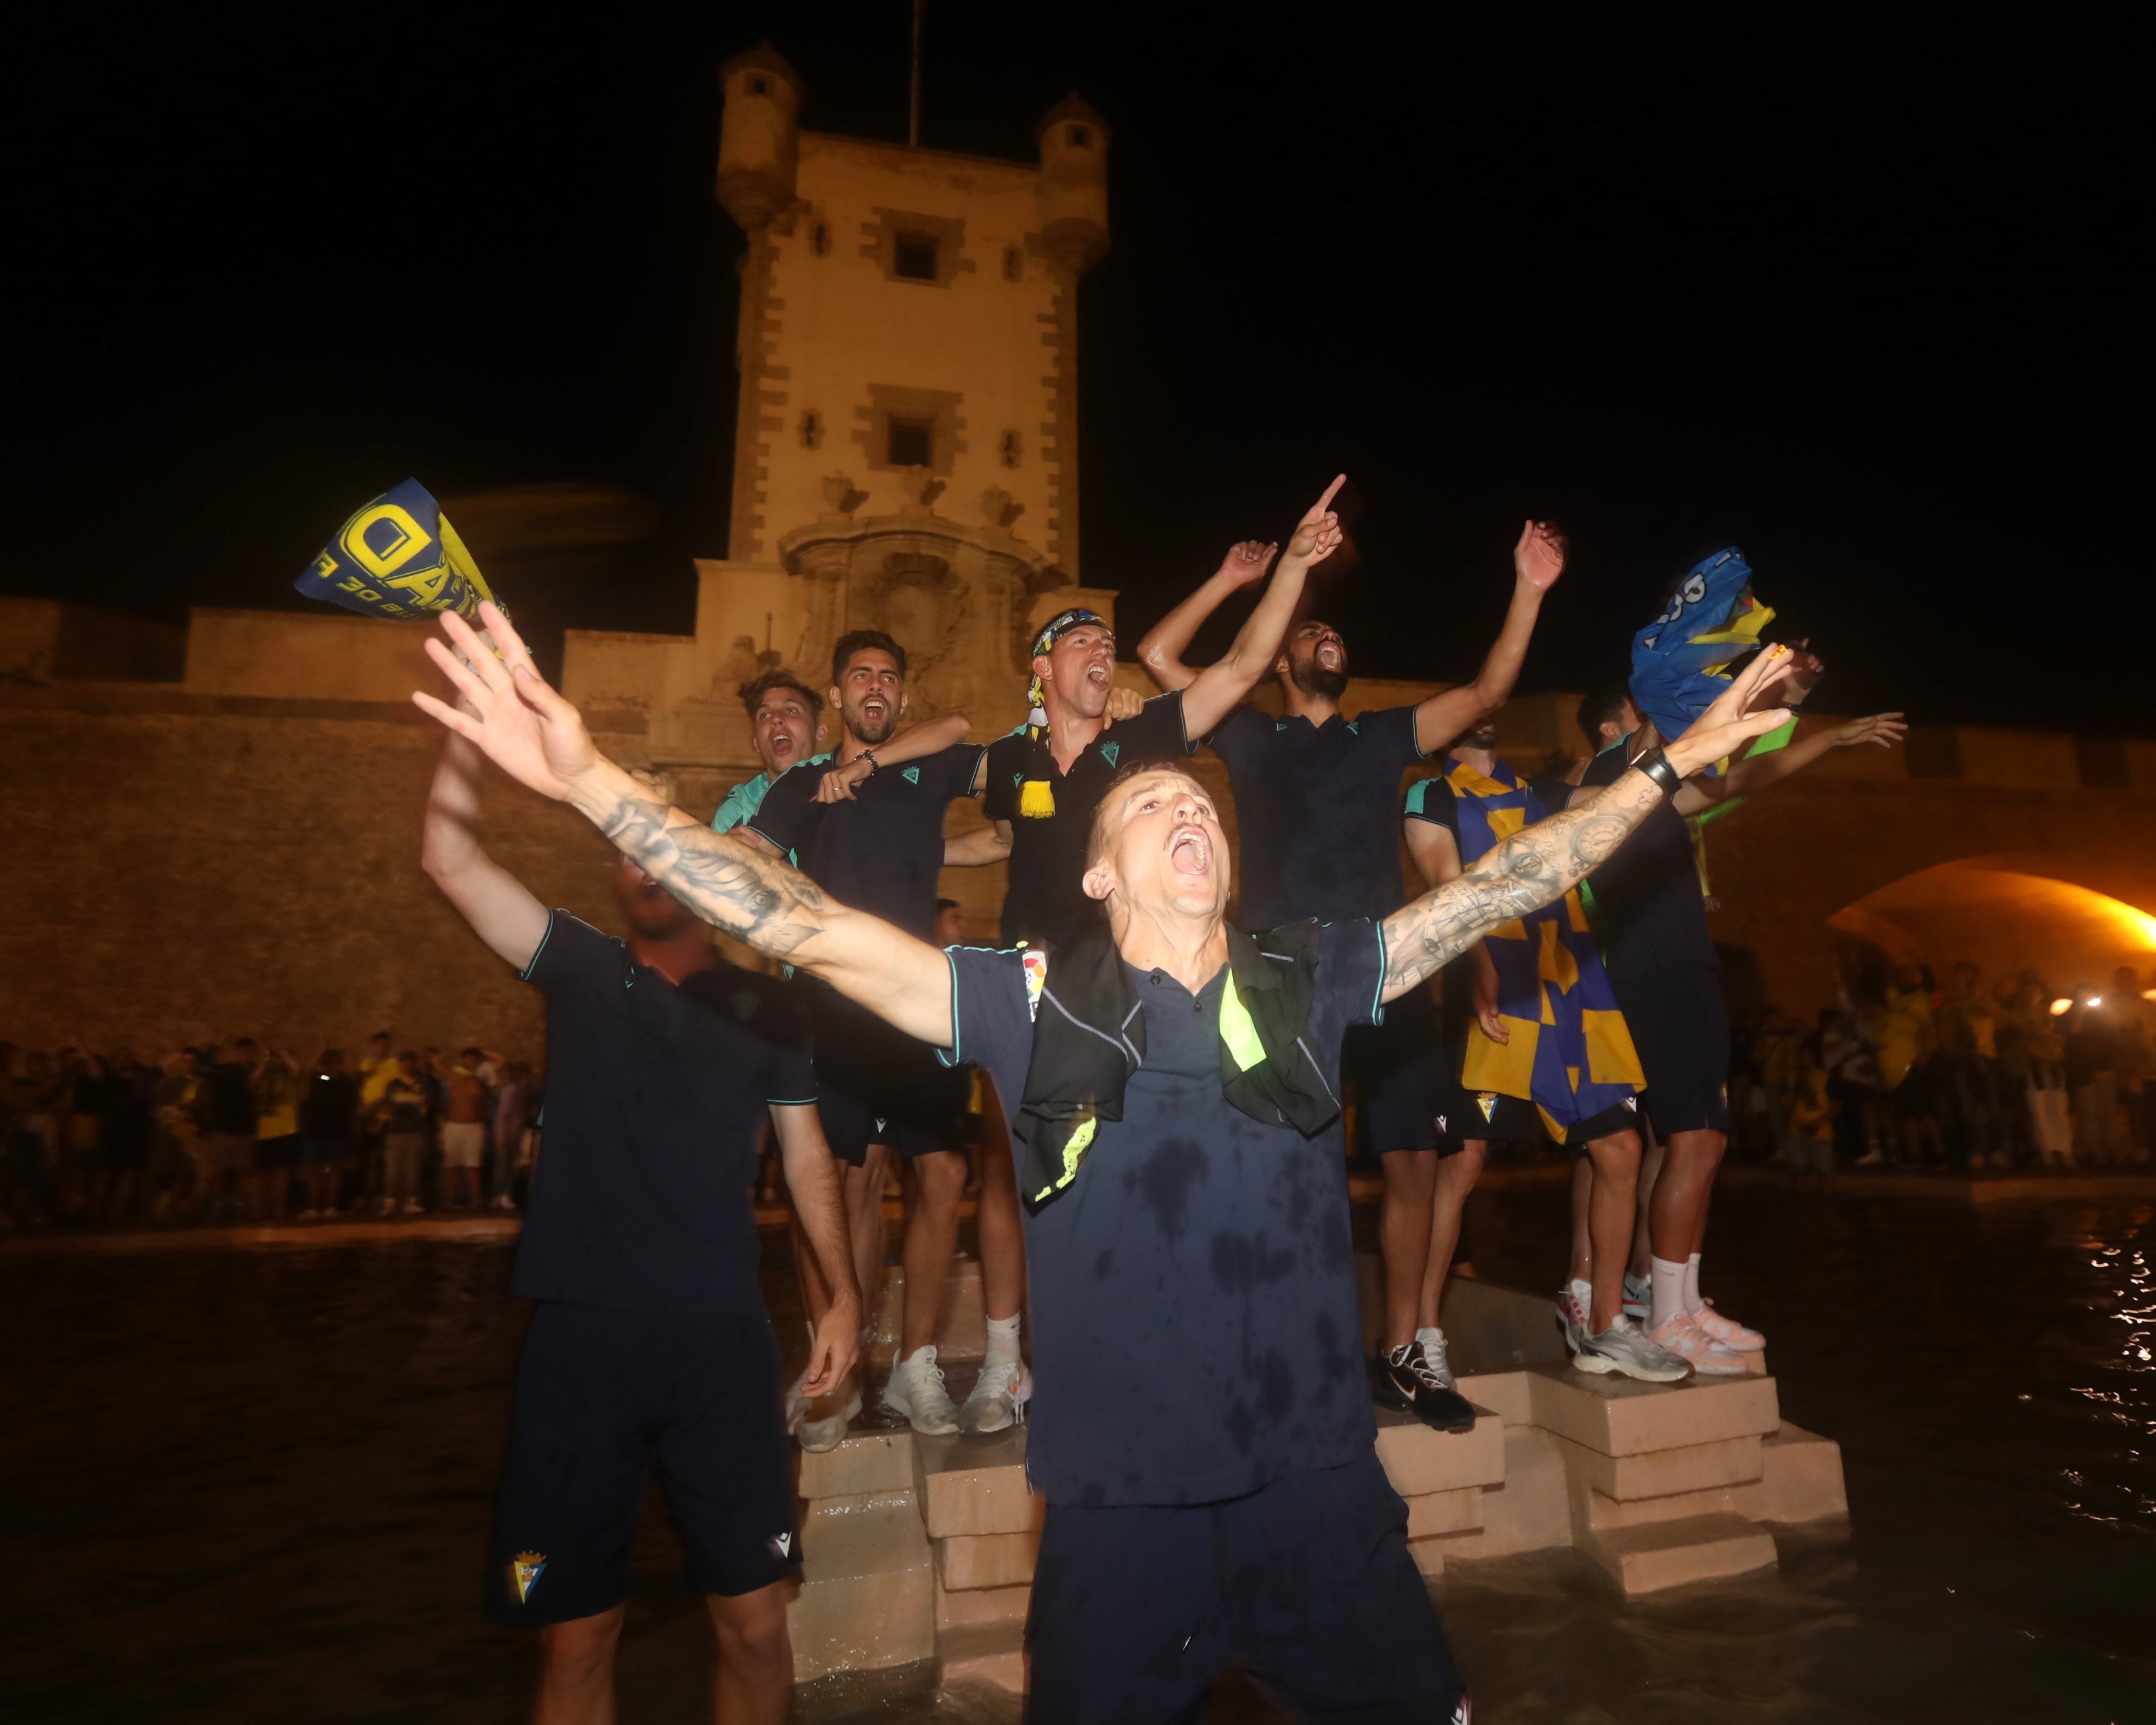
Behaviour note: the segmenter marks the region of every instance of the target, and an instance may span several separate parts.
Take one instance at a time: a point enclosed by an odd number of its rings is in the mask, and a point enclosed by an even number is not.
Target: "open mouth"
[[[862,710],[865,721],[880,721],[886,715],[887,709],[885,702],[879,699],[872,698],[864,701]]]
[[[773,757],[782,760],[789,757],[794,751],[794,745],[790,736],[781,734],[771,739],[768,746]]]
[[[1337,642],[1326,641],[1317,649],[1314,657],[1318,665],[1327,670],[1338,670],[1343,665],[1344,656],[1341,645]]]
[[[1087,675],[1090,680],[1097,685],[1105,686],[1111,681],[1111,668],[1105,663],[1096,665],[1088,670]]]
[[[1204,875],[1210,870],[1210,838],[1201,829],[1186,827],[1178,829],[1171,839],[1170,857],[1171,865],[1177,872],[1193,876]]]

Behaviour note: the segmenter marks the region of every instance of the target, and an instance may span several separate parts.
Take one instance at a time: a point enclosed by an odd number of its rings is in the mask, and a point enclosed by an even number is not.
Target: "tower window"
[[[749,86],[751,94],[760,97],[767,94],[767,82],[763,77],[756,76],[751,79]]]
[[[938,280],[937,240],[932,237],[901,234],[894,237],[893,274],[901,278],[932,282]]]
[[[1019,249],[1014,246],[1005,249],[1004,262],[1004,274],[1006,280],[1014,283],[1021,281],[1024,277],[1024,258]]]
[[[888,464],[895,468],[930,467],[933,465],[933,427],[931,420],[892,417],[888,424]]]
[[[830,249],[830,234],[828,224],[819,222],[813,225],[810,235],[810,247],[813,255],[819,257],[828,255]]]
[[[1067,133],[1067,141],[1071,147],[1091,148],[1092,142],[1092,134],[1090,127],[1083,125],[1074,124],[1069,126]]]
[[[1004,433],[1000,441],[999,452],[1002,465],[1008,469],[1017,469],[1022,463],[1022,444],[1020,434],[1015,429]]]

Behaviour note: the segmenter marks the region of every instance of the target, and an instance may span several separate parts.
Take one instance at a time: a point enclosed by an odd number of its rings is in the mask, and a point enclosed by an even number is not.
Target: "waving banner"
[[[435,498],[416,480],[406,480],[353,515],[294,583],[298,592],[367,614],[408,621],[449,610],[472,621],[482,600],[500,603]]]
[[[1662,615],[1635,636],[1630,687],[1634,702],[1664,738],[1678,737],[1724,691],[1732,678],[1726,667],[1760,644],[1760,633],[1776,613],[1755,597],[1751,586],[1753,570],[1733,546],[1701,561],[1686,574]]]

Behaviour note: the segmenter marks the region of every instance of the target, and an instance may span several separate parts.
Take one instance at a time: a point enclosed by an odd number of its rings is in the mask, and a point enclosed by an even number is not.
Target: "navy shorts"
[[[1728,1131],[1727,1084],[1731,1049],[1727,1008],[1719,972],[1708,965],[1688,964],[1637,973],[1613,981],[1647,1082],[1643,1106],[1660,1137],[1691,1130]]]
[[[819,984],[809,990],[814,1029],[819,1115],[834,1157],[855,1167],[862,1166],[869,1146],[885,1143],[906,1159],[938,1151],[955,1150],[963,1142],[972,1084],[968,1073],[944,1068],[929,1045],[904,1034],[865,1008]]]
[[[495,1613],[511,1624],[537,1625],[593,1615],[623,1603],[629,1590],[629,1556],[654,1452],[697,1586],[706,1593],[737,1596],[799,1574],[800,1544],[777,1343],[762,1314],[724,1317],[622,1311],[549,1301],[538,1304],[519,1358],[511,1445],[498,1500],[489,1593]]]
[[[1356,1086],[1371,1150],[1382,1153],[1395,1151],[1457,1148],[1457,1142],[1447,1143],[1435,1122],[1443,1083],[1443,1040],[1437,1007],[1426,989],[1417,988],[1387,1005],[1383,1024],[1350,1027],[1342,1040],[1342,1070]]]
[[[1407,1512],[1373,1451],[1338,1467],[1287,1476],[1245,1497],[1211,1505],[1170,1507],[1051,1504],[1046,1511],[1030,1602],[1028,1725],[1161,1725],[1197,1720],[1215,1678],[1238,1663],[1279,1703],[1300,1719],[1443,1725],[1465,1717],[1463,1691],[1424,1580],[1406,1548]]]

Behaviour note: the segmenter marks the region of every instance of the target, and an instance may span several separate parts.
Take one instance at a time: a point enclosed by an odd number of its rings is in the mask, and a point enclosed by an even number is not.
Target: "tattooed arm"
[[[937,949],[867,913],[839,904],[785,862],[732,834],[718,834],[662,798],[596,749],[576,708],[546,684],[506,618],[490,603],[480,613],[501,656],[497,658],[459,618],[444,614],[444,629],[455,649],[430,639],[427,649],[470,706],[463,711],[428,694],[414,693],[414,703],[478,747],[512,778],[576,809],[698,916],[756,949],[817,974],[909,1034],[942,1045],[952,1034],[948,963]]]
[[[1664,799],[1665,792],[1640,770],[1631,770],[1585,803],[1524,829],[1490,851],[1460,877],[1426,893],[1383,922],[1387,968],[1381,998],[1389,1001],[1416,986],[1491,929],[1550,904],[1609,857]],[[1764,691],[1789,673],[1788,651],[1777,646],[1757,655],[1753,664],[1682,736],[1664,746],[1668,762],[1681,779],[1731,752],[1738,743],[1787,721],[1786,710],[1748,711]]]

